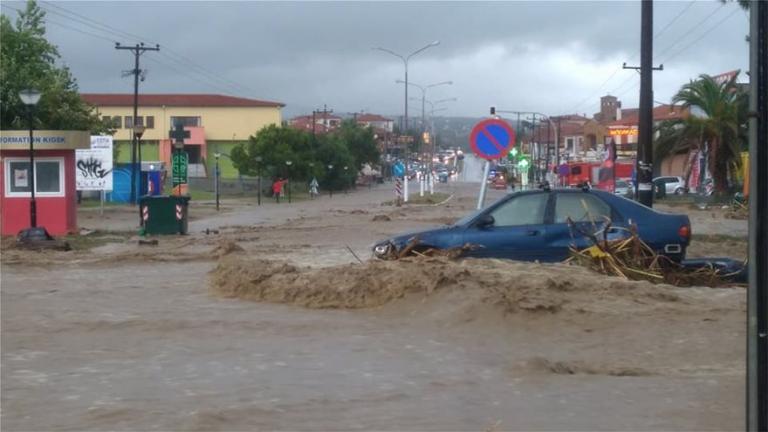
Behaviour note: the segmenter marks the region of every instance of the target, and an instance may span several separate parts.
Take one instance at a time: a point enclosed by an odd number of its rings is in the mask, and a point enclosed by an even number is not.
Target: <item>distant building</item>
[[[385,117],[377,114],[362,113],[355,116],[355,121],[360,125],[365,126],[369,126],[375,129],[382,130],[380,131],[391,133],[394,131],[394,120]]]
[[[340,127],[343,118],[327,112],[320,111],[310,115],[297,116],[288,121],[289,126],[295,129],[317,134],[323,134],[331,132]]]
[[[617,145],[617,153],[620,155],[634,156],[637,150],[638,135],[639,113],[637,111],[629,115],[620,119],[607,123],[608,135]],[[653,120],[654,124],[662,121],[688,118],[689,110],[681,106],[669,105],[661,105],[653,108]]]
[[[133,124],[143,125],[146,129],[141,139],[141,159],[145,161],[164,161],[170,166],[172,146],[168,134],[176,123],[181,123],[190,134],[190,138],[185,140],[185,150],[188,154],[190,162],[189,175],[193,177],[204,177],[213,173],[214,153],[228,154],[235,145],[246,140],[265,126],[281,124],[281,110],[285,105],[279,102],[267,101],[214,94],[140,94],[138,98],[138,117],[133,119],[133,94],[98,94],[86,93],[81,95],[82,99],[95,106],[99,115],[112,121],[117,131],[114,137],[118,153],[117,163],[131,162],[131,145]],[[220,159],[220,167],[223,177],[235,178],[238,174],[227,157]]]

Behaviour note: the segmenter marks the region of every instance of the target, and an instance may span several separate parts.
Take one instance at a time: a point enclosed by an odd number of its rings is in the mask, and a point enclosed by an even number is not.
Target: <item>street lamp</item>
[[[434,184],[433,167],[434,151],[437,145],[434,129],[434,113],[445,110],[447,108],[434,108],[441,103],[453,102],[458,101],[458,98],[453,97],[451,98],[447,98],[434,101],[426,100],[426,99],[422,101],[429,104],[431,108],[430,113],[430,135],[431,141],[429,144],[430,149],[429,162],[428,178],[430,194],[433,193]]]
[[[422,93],[421,101],[422,103],[422,132],[426,131],[426,116],[425,107],[426,97],[426,93],[428,89],[442,85],[451,85],[454,83],[451,81],[447,81],[435,83],[427,85],[422,85],[410,82],[403,81],[398,79],[395,83],[402,83],[416,87],[420,89]],[[416,98],[411,98],[411,100],[416,100]]]
[[[332,198],[332,194],[331,175],[334,166],[332,165],[334,164],[329,164],[327,165],[328,171],[328,183],[329,183],[328,187],[329,193],[329,197]]]
[[[261,204],[262,185],[261,170],[261,164],[262,160],[263,160],[261,156],[256,156],[254,159],[257,165],[258,187],[258,195],[257,202],[260,207]]]
[[[291,202],[291,189],[290,172],[290,168],[293,162],[289,160],[285,162],[285,163],[287,167],[287,179],[288,195],[288,199],[289,205]]]
[[[32,112],[38,103],[41,97],[41,93],[34,89],[26,89],[19,92],[19,96],[26,107],[26,113],[29,130],[29,142],[30,160],[29,179],[28,183],[30,186],[31,195],[30,204],[30,227],[29,231],[36,231],[37,225],[35,191],[35,173],[34,150],[34,143],[33,130],[34,128]],[[29,232],[26,234],[39,234]]]
[[[410,58],[423,51],[431,47],[439,45],[441,43],[436,40],[414,51],[406,56],[401,55],[391,50],[380,47],[372,48],[372,49],[385,52],[399,58],[403,61],[404,67],[404,128],[403,132],[407,135],[408,131],[408,62]],[[404,183],[404,201],[408,202],[408,182],[407,179]],[[405,165],[406,173],[408,172],[408,156],[406,151]]]

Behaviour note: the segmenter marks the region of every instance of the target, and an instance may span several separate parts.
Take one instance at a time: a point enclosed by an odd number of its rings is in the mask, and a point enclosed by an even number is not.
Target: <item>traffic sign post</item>
[[[405,173],[405,168],[402,162],[398,162],[392,166],[393,175],[395,178],[395,185],[396,205],[401,207],[403,197],[402,180]]]
[[[515,132],[505,121],[495,118],[480,121],[474,126],[470,134],[470,146],[474,154],[481,158],[486,159],[479,198],[477,205],[478,210],[483,208],[487,190],[487,183],[490,170],[490,161],[502,158],[508,154],[515,144]]]
[[[181,189],[180,185],[188,183],[188,154],[183,151],[184,145],[184,139],[190,137],[190,132],[185,130],[183,125],[180,123],[176,123],[173,129],[169,131],[169,137],[173,139],[173,144],[174,150],[172,158],[172,179],[173,189],[177,191],[177,195],[181,197]]]

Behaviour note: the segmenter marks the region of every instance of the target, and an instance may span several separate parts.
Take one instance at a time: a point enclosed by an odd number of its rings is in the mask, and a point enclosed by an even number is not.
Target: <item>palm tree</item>
[[[703,141],[708,147],[708,155],[709,169],[713,176],[715,191],[722,194],[726,191],[728,184],[728,171],[740,163],[739,155],[746,141],[747,101],[746,94],[737,87],[735,81],[738,73],[727,82],[718,83],[709,75],[700,75],[699,79],[684,85],[672,99],[673,103],[681,103],[684,107],[692,110],[692,115],[680,123],[677,144],[679,150],[681,145],[698,142],[699,147]],[[674,135],[668,135],[658,140],[660,144],[674,139]]]

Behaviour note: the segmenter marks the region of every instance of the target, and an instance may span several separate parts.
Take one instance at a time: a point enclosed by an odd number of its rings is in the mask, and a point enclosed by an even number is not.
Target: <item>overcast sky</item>
[[[484,116],[492,104],[500,109],[537,111],[549,114],[584,113],[590,115],[599,110],[599,97],[608,93],[618,96],[625,107],[637,107],[640,74],[632,70],[621,70],[622,62],[639,66],[640,32],[640,1],[612,2],[408,2],[66,2],[39,2],[48,13],[48,35],[76,77],[82,92],[132,92],[132,78],[121,78],[121,71],[132,68],[133,58],[129,52],[114,50],[114,41],[132,45],[140,40],[160,44],[160,51],[143,54],[141,67],[149,70],[139,91],[149,93],[216,93],[286,102],[286,117],[326,106],[338,113],[361,111],[398,115],[403,114],[403,85],[394,81],[405,78],[402,60],[371,47],[383,47],[405,55],[439,39],[440,43],[411,58],[409,65],[409,80],[422,85],[451,80],[454,84],[428,89],[427,99],[459,98],[457,102],[445,102],[439,115]],[[654,63],[664,63],[664,71],[654,73],[655,101],[667,102],[682,84],[702,73],[715,74],[748,67],[748,15],[735,4],[707,1],[656,1],[654,8]],[[3,1],[2,12],[14,18],[24,3]],[[409,115],[420,113],[421,103],[411,102]],[[411,86],[410,96],[421,96],[420,90]]]

